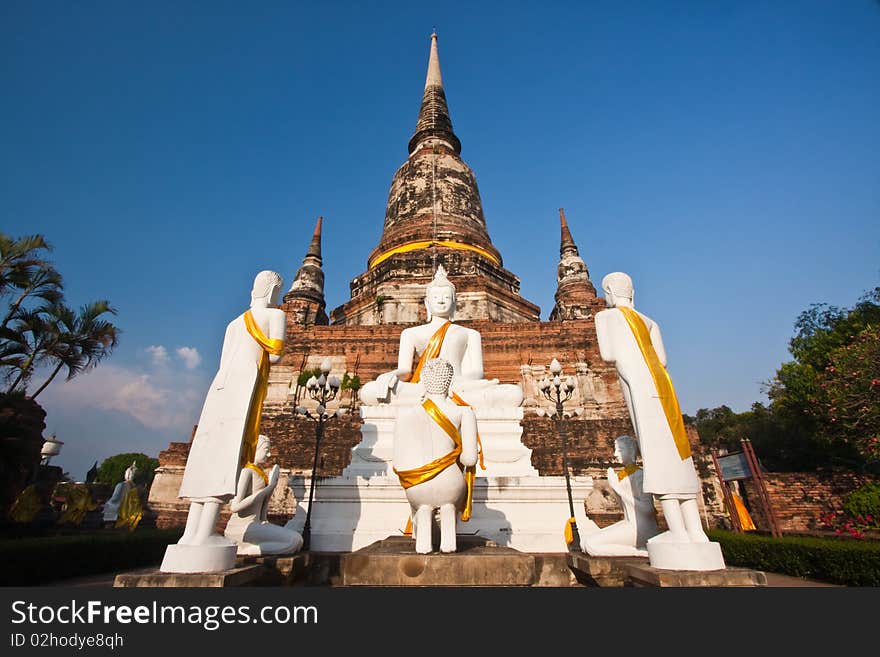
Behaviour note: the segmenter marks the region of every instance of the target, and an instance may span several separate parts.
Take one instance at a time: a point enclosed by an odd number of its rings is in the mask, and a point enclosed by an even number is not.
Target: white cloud
[[[167,364],[169,362],[169,358],[167,350],[163,345],[153,345],[146,348],[146,350],[151,356],[153,365],[160,366]]]
[[[106,363],[102,363],[95,369],[79,376],[73,380],[47,389],[45,401],[70,409],[79,409],[83,414],[90,409],[118,412],[131,417],[147,428],[169,430],[185,435],[189,434],[188,428],[197,422],[200,408],[208,383],[199,377],[178,372],[160,371],[152,374]]]
[[[201,363],[201,357],[196,348],[192,347],[181,347],[176,349],[176,353],[180,359],[184,362],[186,369],[191,370],[195,369]]]

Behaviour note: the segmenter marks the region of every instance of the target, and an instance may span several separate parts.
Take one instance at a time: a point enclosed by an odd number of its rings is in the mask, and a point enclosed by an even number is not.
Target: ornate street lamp
[[[339,417],[345,414],[345,409],[339,409],[333,412],[328,412],[327,404],[337,397],[340,386],[338,377],[330,375],[332,364],[329,358],[325,358],[320,365],[322,375],[316,379],[313,375],[306,383],[306,391],[310,398],[318,403],[313,413],[303,406],[295,408],[295,413],[316,422],[316,433],[314,459],[311,476],[308,505],[302,537],[303,541],[303,550],[308,550],[310,545],[310,520],[316,479],[315,475],[317,467],[319,450],[325,423],[335,417]]]
[[[561,365],[555,357],[548,368],[552,377],[545,376],[538,381],[538,387],[544,397],[555,404],[555,418],[562,445],[563,457],[563,467],[566,484],[570,513],[571,539],[570,550],[577,552],[580,548],[580,541],[575,516],[570,481],[570,476],[568,463],[563,404],[570,399],[577,383],[573,376],[563,377]]]

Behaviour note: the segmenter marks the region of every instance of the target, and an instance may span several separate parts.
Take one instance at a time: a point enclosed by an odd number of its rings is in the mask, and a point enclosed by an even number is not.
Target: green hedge
[[[182,533],[181,529],[175,528],[164,530],[145,528],[132,532],[108,530],[69,535],[8,539],[0,540],[0,586],[34,586],[76,577],[116,572],[160,564],[166,546],[177,541]]]
[[[787,536],[777,539],[765,535],[741,534],[719,530],[708,531],[711,540],[719,542],[727,565],[744,567],[850,586],[880,586],[880,541],[834,538]]]

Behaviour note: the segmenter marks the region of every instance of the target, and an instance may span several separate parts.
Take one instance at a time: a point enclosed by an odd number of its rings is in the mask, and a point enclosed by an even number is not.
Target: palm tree
[[[42,360],[56,361],[55,367],[45,382],[30,396],[34,400],[52,381],[63,367],[67,368],[67,380],[71,380],[80,373],[95,366],[117,346],[120,329],[113,324],[101,318],[105,313],[116,314],[116,310],[112,308],[108,300],[100,300],[81,307],[78,313],[65,306],[61,306],[53,318],[56,322],[56,341],[46,347]]]
[[[57,305],[53,307],[40,307],[36,309],[19,308],[14,317],[15,323],[13,327],[1,327],[3,338],[2,346],[3,364],[18,373],[6,392],[11,395],[22,383],[21,393],[25,390],[35,364],[49,345],[55,342],[57,329],[54,317],[61,311]]]
[[[24,289],[37,270],[50,268],[49,263],[37,255],[40,250],[52,251],[52,248],[41,234],[37,234],[16,239],[0,232],[0,296],[5,295],[13,288]]]
[[[19,280],[15,281],[14,286],[20,290],[19,296],[10,305],[6,315],[3,320],[0,328],[6,328],[28,297],[36,297],[51,305],[58,304],[63,297],[62,289],[63,285],[61,276],[55,269],[47,264],[37,268],[32,268],[28,275],[25,279],[20,270],[18,276]]]

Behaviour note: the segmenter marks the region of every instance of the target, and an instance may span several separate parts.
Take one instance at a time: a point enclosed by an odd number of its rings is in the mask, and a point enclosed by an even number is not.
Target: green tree
[[[871,437],[876,435],[876,421],[868,422],[861,416],[873,407],[857,401],[876,397],[877,391],[868,367],[860,365],[877,354],[871,332],[880,325],[880,286],[862,296],[852,309],[843,309],[825,304],[816,304],[800,314],[795,324],[795,335],[788,346],[794,360],[782,364],[771,381],[765,386],[770,402],[769,411],[778,434],[767,443],[778,450],[780,459],[787,463],[789,468],[806,469],[822,466],[841,466],[860,469],[871,465],[870,453],[866,448]]]
[[[152,481],[155,469],[159,466],[158,460],[141,453],[122,453],[107,458],[99,465],[96,481],[112,485],[123,481],[126,469],[135,461],[137,470],[134,478],[135,484],[149,486]]]
[[[851,343],[834,348],[831,353],[828,364],[818,376],[818,384],[821,394],[817,399],[818,405],[813,413],[823,421],[822,430],[829,440],[841,443],[857,451],[869,465],[877,464],[880,459],[880,323],[862,330]]]

